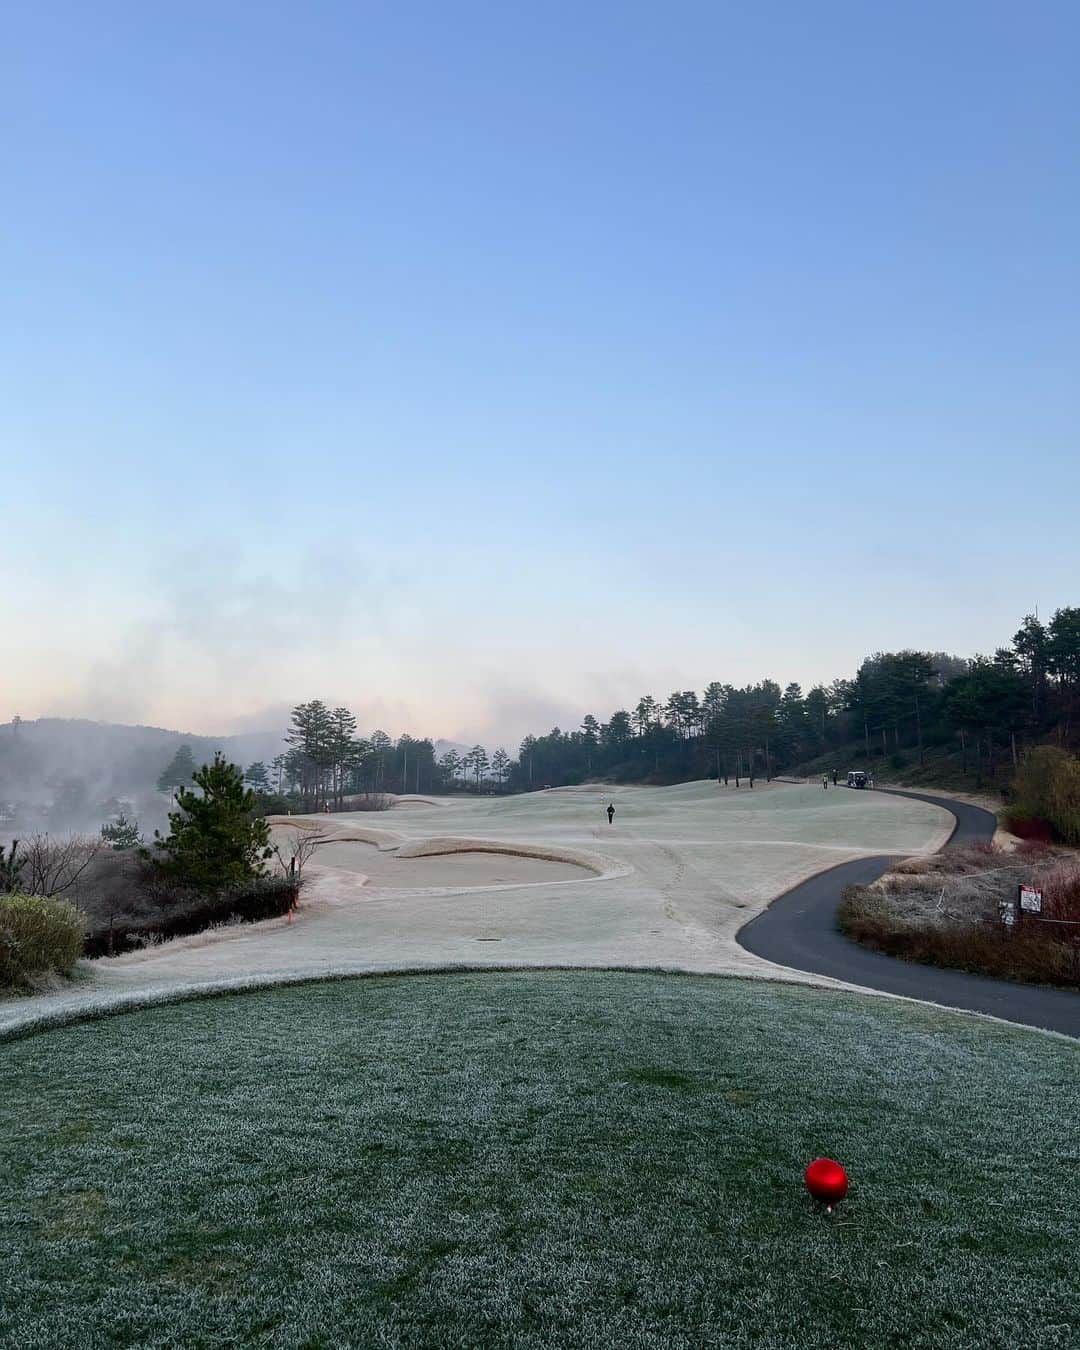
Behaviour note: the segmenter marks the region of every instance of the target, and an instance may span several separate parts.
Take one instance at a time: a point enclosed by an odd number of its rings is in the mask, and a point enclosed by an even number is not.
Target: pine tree
[[[333,732],[333,716],[321,700],[313,700],[308,703],[298,705],[292,710],[290,727],[286,733],[285,740],[294,753],[291,763],[298,779],[305,806],[320,807],[327,798],[334,759]]]
[[[478,744],[470,752],[470,756],[477,783],[477,790],[480,791],[484,775],[489,767],[489,761],[485,748]]]
[[[383,730],[377,729],[370,736],[370,751],[367,758],[370,766],[372,788],[376,791],[383,791],[385,770],[387,757],[393,746],[391,738]]]
[[[181,787],[176,794],[176,811],[169,813],[169,834],[163,837],[155,831],[155,838],[166,859],[162,865],[181,881],[202,888],[217,888],[243,884],[264,873],[263,863],[272,855],[267,822],[255,816],[256,796],[244,786],[240,767],[226,762],[219,751],[211,764],[202,766],[194,775],[194,788]]]
[[[510,763],[509,757],[505,749],[499,748],[494,752],[491,762],[492,771],[501,786],[505,781]]]
[[[102,841],[115,850],[120,850],[140,847],[143,842],[137,821],[129,821],[121,811],[114,823],[102,825],[100,833]]]
[[[585,750],[587,773],[591,775],[593,767],[593,756],[599,743],[600,735],[600,725],[597,720],[591,713],[584,717],[581,730],[582,744]]]
[[[0,895],[18,891],[21,885],[23,870],[26,863],[25,854],[19,852],[19,839],[14,839],[5,854],[4,844],[0,844]]]
[[[196,767],[190,747],[185,744],[178,748],[172,759],[159,776],[157,787],[159,792],[170,792],[190,784],[194,778]]]
[[[256,792],[269,793],[271,784],[268,771],[264,762],[256,761],[247,768],[244,777],[245,783]]]
[[[357,722],[355,717],[346,707],[338,706],[330,715],[331,721],[328,751],[331,770],[331,790],[335,805],[340,807],[345,790],[348,774],[358,761],[359,747],[356,737]]]
[[[461,759],[457,752],[451,749],[443,754],[439,761],[439,768],[444,778],[452,787],[461,768]]]

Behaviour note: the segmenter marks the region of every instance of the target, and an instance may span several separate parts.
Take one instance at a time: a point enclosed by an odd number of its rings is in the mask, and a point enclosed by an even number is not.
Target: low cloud
[[[104,615],[109,653],[87,653],[83,672],[70,688],[42,701],[40,715],[83,716],[103,720],[165,723],[199,731],[258,730],[281,723],[292,701],[317,696],[329,685],[353,683],[348,672],[369,665],[392,645],[396,636],[395,609],[408,593],[405,579],[371,565],[346,547],[332,551],[309,549],[291,562],[287,580],[272,568],[252,563],[237,546],[222,545],[185,551],[158,566],[147,582],[149,615],[125,623],[121,617]]]

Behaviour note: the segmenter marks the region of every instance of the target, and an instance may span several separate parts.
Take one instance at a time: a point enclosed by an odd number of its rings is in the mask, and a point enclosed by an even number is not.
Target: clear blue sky
[[[365,723],[495,741],[711,679],[832,679],[877,647],[992,649],[1030,608],[1080,602],[1080,392],[1079,8],[1073,3],[555,3],[55,4],[8,10],[0,84],[4,209],[0,216],[0,451],[5,465],[0,624],[18,639],[0,688],[0,715],[81,714],[221,731],[313,695],[351,702]]]

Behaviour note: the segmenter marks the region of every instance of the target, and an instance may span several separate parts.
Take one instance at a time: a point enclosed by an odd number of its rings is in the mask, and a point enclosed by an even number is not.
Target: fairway
[[[921,1007],[821,990],[706,977],[619,973],[520,972],[379,978],[297,986],[178,1004],[56,1030],[0,1046],[0,1244],[6,1252],[0,1345],[197,1345],[771,1346],[1074,1346],[1080,1336],[1080,1293],[1074,1247],[1080,1198],[1080,1047],[1060,1040]],[[844,1161],[853,1191],[830,1219],[801,1190],[802,1168],[821,1153]]]
[[[292,924],[283,919],[226,927],[83,965],[73,985],[29,1000],[0,1005],[0,1030],[31,1020],[201,988],[207,992],[233,983],[475,965],[658,968],[803,980],[816,978],[763,961],[736,943],[737,930],[780,893],[815,873],[861,855],[929,853],[946,842],[954,819],[935,805],[889,795],[779,783],[724,787],[711,780],[664,787],[595,786],[499,797],[446,798],[381,812],[293,818],[282,826],[311,826],[335,839],[308,862],[301,904]],[[611,826],[604,810],[610,801],[617,810]]]

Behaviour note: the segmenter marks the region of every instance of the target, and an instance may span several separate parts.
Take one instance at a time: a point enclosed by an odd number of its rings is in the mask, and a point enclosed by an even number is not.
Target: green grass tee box
[[[0,1047],[0,1246],[4,1253],[0,1346],[704,1346],[1074,1346],[1080,1342],[1080,1045],[917,1006],[811,989],[691,976],[552,972],[393,977],[297,986],[157,1008],[35,1035]],[[804,1166],[823,1153],[844,1162],[852,1182],[849,1196],[829,1218],[803,1191]]]

